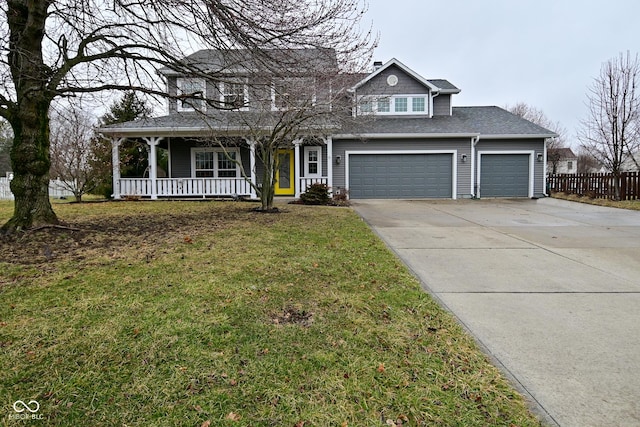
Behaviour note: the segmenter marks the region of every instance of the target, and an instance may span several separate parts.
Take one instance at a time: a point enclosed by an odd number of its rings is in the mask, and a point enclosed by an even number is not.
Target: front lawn
[[[518,395],[449,315],[438,307],[406,269],[350,209],[282,205],[280,214],[261,214],[250,211],[254,204],[227,202],[110,202],[55,205],[56,212],[69,228],[45,228],[0,239],[0,418],[2,425],[93,426],[413,426],[539,426]],[[42,420],[16,421],[13,402],[37,400]],[[12,213],[11,202],[0,202],[0,222],[4,223]]]

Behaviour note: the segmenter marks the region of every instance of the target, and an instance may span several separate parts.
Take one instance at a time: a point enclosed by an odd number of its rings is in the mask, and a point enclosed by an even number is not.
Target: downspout
[[[477,176],[476,175],[476,146],[480,139],[480,135],[471,138],[471,194],[473,199],[477,199],[478,189],[478,183],[476,180]]]
[[[546,138],[544,139],[543,148],[543,193],[545,197],[549,197],[548,188],[547,166],[547,142],[550,138]]]
[[[429,107],[428,105],[429,111],[429,118],[432,118],[434,114],[433,113],[433,98],[434,98],[440,95],[440,91],[432,91],[429,95]]]

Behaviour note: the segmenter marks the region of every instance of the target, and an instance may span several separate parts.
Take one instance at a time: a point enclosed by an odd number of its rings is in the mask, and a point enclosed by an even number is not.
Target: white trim
[[[326,159],[327,157],[327,174],[329,191],[332,192],[333,182],[333,141],[331,136],[327,136],[324,140],[327,150]]]
[[[231,148],[225,149],[213,147],[191,147],[190,153],[191,167],[191,178],[201,178],[196,176],[196,169],[195,152],[212,152],[216,153],[213,160],[213,175],[215,176],[209,178],[232,178],[234,177],[218,177],[218,172],[219,174],[217,153],[222,152],[236,152],[236,162],[242,162],[241,155],[239,148]],[[240,169],[239,164],[236,163],[236,176],[235,178],[242,177]]]
[[[480,135],[476,133],[449,133],[451,134],[443,133],[365,133],[361,134],[337,134],[332,136],[334,140],[353,139],[403,139],[407,138],[416,139],[453,138],[466,138],[477,137]]]
[[[351,150],[349,151],[345,151],[344,157],[345,177],[345,188],[349,190],[349,160],[350,155],[358,155],[360,154],[367,155],[371,154],[376,155],[399,154],[452,154],[452,186],[451,191],[452,199],[457,199],[457,162],[458,150],[366,150],[362,151],[356,150]]]
[[[203,98],[206,98],[207,88],[207,83],[204,78],[188,77],[178,77],[176,80],[176,94],[179,96],[183,94],[182,85],[187,80],[191,81],[195,81],[201,83],[202,85]],[[176,104],[176,108],[178,112],[184,112],[197,111],[194,107],[190,106],[186,107],[182,105],[182,100],[178,99]],[[200,100],[194,100],[197,101],[202,102],[202,110],[205,111],[206,109],[206,103],[204,99]]]
[[[477,152],[478,156],[477,174],[476,178],[477,188],[477,192],[476,197],[481,198],[481,177],[482,155],[507,155],[511,154],[520,155],[529,155],[529,180],[528,197],[531,198],[534,196],[535,170],[535,150],[508,150],[498,151],[485,150]]]
[[[303,150],[304,178],[318,178],[323,176],[322,172],[323,170],[322,166],[323,162],[323,151],[322,146],[318,145],[304,145]],[[308,157],[308,153],[313,150],[318,150],[318,158],[316,162],[318,166],[317,173],[309,173],[309,167],[310,163]]]

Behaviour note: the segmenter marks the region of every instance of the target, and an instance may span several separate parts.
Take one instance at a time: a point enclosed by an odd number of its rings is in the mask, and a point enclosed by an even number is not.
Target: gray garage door
[[[496,154],[494,155],[482,155],[480,169],[480,197],[529,197],[529,154]]]
[[[352,154],[349,158],[349,194],[351,198],[448,198],[452,198],[452,154]]]

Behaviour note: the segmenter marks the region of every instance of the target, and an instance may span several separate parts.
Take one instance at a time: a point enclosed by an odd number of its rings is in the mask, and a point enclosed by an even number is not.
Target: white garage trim
[[[410,154],[452,154],[452,187],[451,192],[453,200],[457,198],[457,150],[375,150],[361,151],[357,151],[345,151],[345,186],[347,190],[350,188],[349,179],[349,159],[350,155],[377,155]]]
[[[535,150],[511,150],[509,151],[478,151],[478,160],[476,181],[477,185],[477,190],[476,197],[481,198],[481,178],[482,156],[485,155],[507,155],[511,154],[520,155],[529,155],[529,180],[528,197],[531,198],[534,196],[534,168]]]

